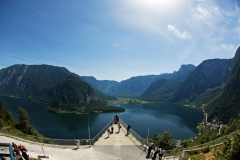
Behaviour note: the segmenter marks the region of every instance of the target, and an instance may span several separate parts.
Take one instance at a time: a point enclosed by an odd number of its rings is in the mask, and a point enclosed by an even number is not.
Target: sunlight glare
[[[176,7],[177,7],[179,3],[182,0],[141,0],[137,1],[137,5],[135,2],[135,4],[142,8],[149,10],[154,10],[163,11],[163,10],[165,11],[172,10]]]

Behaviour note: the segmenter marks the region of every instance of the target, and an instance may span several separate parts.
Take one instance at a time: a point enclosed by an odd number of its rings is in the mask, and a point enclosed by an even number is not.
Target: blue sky
[[[240,44],[240,0],[119,0],[50,0],[25,0],[17,1],[1,0],[0,5],[0,68],[5,68],[15,64],[47,64],[57,66],[65,67],[69,70],[82,76],[93,76],[100,80],[115,80],[119,81],[127,79],[134,76],[167,73],[170,73],[179,69],[182,64],[192,64],[196,65],[200,64],[203,60],[217,58],[232,58],[237,48]]]

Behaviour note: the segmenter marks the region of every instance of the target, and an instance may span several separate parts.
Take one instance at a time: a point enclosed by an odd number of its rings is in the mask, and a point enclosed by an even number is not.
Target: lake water
[[[148,129],[149,126],[149,137],[151,138],[157,133],[162,133],[167,130],[171,131],[172,138],[177,139],[185,139],[196,136],[197,132],[196,128],[197,124],[203,120],[203,115],[201,111],[194,109],[172,104],[164,104],[154,103],[156,104],[132,105],[117,105],[125,108],[125,112],[117,113],[120,117],[125,123],[130,124],[133,129],[141,136],[146,139],[147,135]],[[17,111],[19,106],[26,109],[30,118],[29,120],[39,132],[49,138],[66,139],[73,139],[77,137],[81,139],[88,139],[88,114],[76,114],[72,113],[60,114],[52,113],[45,111],[47,105],[40,103],[21,98],[12,98],[4,96],[0,96],[1,101],[5,106],[12,114],[16,119],[17,115]],[[91,138],[92,138],[112,119],[116,113],[93,113],[89,115],[89,122]]]

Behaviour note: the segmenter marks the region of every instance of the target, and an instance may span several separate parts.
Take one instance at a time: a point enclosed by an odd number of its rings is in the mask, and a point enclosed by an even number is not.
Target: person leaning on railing
[[[152,149],[155,149],[155,142],[153,141],[150,145],[148,149],[148,152],[147,157],[149,157]]]
[[[80,143],[80,141],[77,137],[75,140],[75,144],[76,144],[78,149],[79,149]]]
[[[21,145],[19,146],[22,153],[22,157],[23,156],[25,160],[29,160],[29,155],[27,155],[28,150],[26,148],[24,145]]]

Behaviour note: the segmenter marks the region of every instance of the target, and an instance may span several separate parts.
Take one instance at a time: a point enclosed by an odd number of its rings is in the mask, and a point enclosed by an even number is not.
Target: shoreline
[[[30,100],[36,102],[48,105],[48,103],[46,102],[33,99],[25,97],[19,97],[17,96],[4,94],[0,93],[1,96],[4,96],[12,98],[22,99],[20,98]]]

